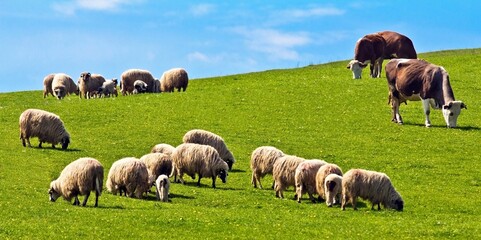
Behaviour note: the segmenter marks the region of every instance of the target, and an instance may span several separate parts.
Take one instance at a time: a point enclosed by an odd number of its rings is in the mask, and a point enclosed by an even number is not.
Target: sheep
[[[340,199],[339,196],[341,194],[342,186],[342,176],[340,176],[336,174],[329,174],[325,179],[324,186],[325,192],[326,204],[328,207],[332,207],[335,204],[339,202],[338,199]]]
[[[127,157],[116,161],[112,165],[109,171],[108,177],[106,182],[106,186],[108,191],[115,195],[119,192],[121,196],[123,191],[125,196],[140,198],[139,199],[143,197],[143,193],[147,192],[150,188],[148,171],[146,165],[138,159],[133,157]]]
[[[180,68],[174,68],[164,72],[160,79],[160,82],[161,92],[174,92],[175,88],[179,91],[180,93],[181,89],[185,92],[188,85],[188,80],[189,80],[187,72],[184,69]]]
[[[252,152],[251,156],[250,167],[252,171],[252,178],[251,182],[256,189],[258,181],[259,187],[261,190],[262,188],[261,178],[268,174],[272,174],[274,162],[279,158],[284,156],[284,153],[280,150],[274,147],[270,146],[262,146],[257,148]]]
[[[212,177],[212,187],[216,188],[215,182],[218,175],[224,184],[226,183],[229,168],[226,162],[221,159],[217,151],[212,146],[190,143],[183,143],[176,147],[176,148],[172,154],[172,159],[181,183],[185,184],[183,177],[184,173],[195,179],[195,174],[198,174],[198,179],[197,186],[200,186],[201,177]]]
[[[163,153],[169,155],[173,154],[171,153],[176,149],[172,145],[163,143],[155,145],[151,150],[151,153]]]
[[[64,124],[60,117],[52,113],[43,110],[35,109],[27,109],[21,114],[19,118],[20,138],[22,140],[22,144],[25,148],[26,146],[25,140],[27,142],[29,147],[31,147],[30,138],[33,137],[38,137],[39,141],[38,147],[42,149],[42,143],[46,142],[51,143],[54,149],[56,144],[61,143],[62,149],[66,150],[70,142],[70,136],[66,129],[65,130]]]
[[[144,82],[145,81],[140,80],[136,80],[134,83],[134,89],[132,93],[134,94],[143,93],[147,92],[148,86],[149,85]]]
[[[43,82],[44,87],[43,92],[43,97],[46,98],[50,93],[53,96],[55,96],[53,91],[52,86],[53,79],[55,75],[55,74],[51,73],[53,74],[48,74],[48,75],[44,77]]]
[[[326,199],[325,193],[324,182],[325,184],[325,179],[329,174],[333,173],[338,175],[342,177],[343,173],[341,169],[338,165],[331,163],[329,163],[324,165],[320,168],[316,174],[316,189],[320,199]]]
[[[229,170],[232,170],[232,167],[235,162],[234,156],[229,150],[224,142],[223,138],[211,132],[205,130],[195,129],[187,132],[183,137],[183,143],[194,143],[212,146],[216,149],[222,159],[228,164]]]
[[[290,155],[286,155],[276,160],[273,166],[273,177],[275,182],[274,187],[276,193],[276,197],[280,198],[284,198],[283,191],[290,186],[295,186],[295,171],[298,165],[306,159],[299,157]]]
[[[170,183],[169,179],[167,175],[161,174],[163,175],[159,175],[155,182],[156,188],[156,192],[157,200],[165,202],[167,202],[169,201],[168,197],[170,188]]]
[[[149,176],[149,180],[151,180],[150,185],[152,185],[157,177],[161,175],[171,175],[171,174],[173,170],[173,165],[172,160],[170,155],[162,153],[150,153],[141,157],[140,160],[141,161],[146,165],[148,172]]]
[[[98,74],[92,74],[88,72],[82,72],[78,80],[79,91],[80,93],[80,98],[82,98],[82,96],[86,99],[90,99],[102,86],[105,81],[105,79],[102,75]]]
[[[117,87],[118,82],[116,78],[114,78],[110,80],[106,80],[98,90],[99,97],[106,96],[111,96],[115,95],[116,97],[118,96]]]
[[[341,207],[344,211],[347,203],[347,202],[351,202],[354,210],[357,210],[357,197],[360,197],[365,200],[369,200],[372,204],[371,210],[373,210],[376,203],[380,211],[380,203],[386,208],[391,208],[399,211],[403,211],[404,202],[400,194],[394,188],[389,177],[384,173],[360,169],[351,169],[343,176],[342,183],[342,202]]]
[[[295,171],[295,183],[297,199],[298,203],[301,203],[301,198],[303,194],[307,192],[310,200],[314,203],[316,202],[313,196],[316,192],[316,175],[318,171],[322,166],[327,164],[327,162],[320,160],[309,160],[303,162],[298,165]]]
[[[71,94],[74,93],[78,95],[78,90],[77,86],[71,77],[63,73],[58,73],[56,74],[55,74],[53,79],[52,82],[52,90],[58,99],[62,99],[66,96]]]
[[[102,192],[103,179],[104,175],[104,171],[103,167],[99,161],[93,158],[89,158],[80,158],[72,162],[65,167],[58,178],[50,183],[50,187],[48,192],[50,201],[54,202],[61,196],[66,200],[70,202],[72,198],[75,198],[73,205],[81,205],[77,195],[86,195],[81,206],[85,206],[90,195],[91,191],[95,191],[96,198],[94,207],[98,207],[98,199]]]
[[[153,89],[153,93],[160,93],[161,91],[160,87],[161,85],[160,80],[156,78],[154,81]]]
[[[130,69],[125,71],[124,71],[121,76],[121,80],[120,84],[122,95],[132,94],[135,88],[134,87],[134,82],[137,80],[141,80],[147,84],[147,92],[153,92],[154,83],[154,79],[152,75],[149,71],[145,70],[137,69]]]

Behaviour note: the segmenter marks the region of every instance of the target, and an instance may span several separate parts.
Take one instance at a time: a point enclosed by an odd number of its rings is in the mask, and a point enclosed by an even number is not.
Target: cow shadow
[[[450,129],[445,125],[431,125],[430,127],[426,127],[424,124],[411,122],[404,122],[403,125],[412,126],[416,126],[423,127],[429,129],[429,128],[444,129]],[[476,126],[457,126],[457,127],[453,129],[458,129],[464,131],[477,131],[481,130],[481,128]]]

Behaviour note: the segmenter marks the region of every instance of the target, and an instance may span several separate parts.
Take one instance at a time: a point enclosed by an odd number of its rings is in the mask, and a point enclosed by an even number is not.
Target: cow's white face
[[[362,69],[366,67],[368,65],[356,60],[351,60],[347,66],[347,68],[351,70],[353,73],[353,79],[361,79],[362,71]]]
[[[467,109],[466,105],[461,101],[451,101],[443,106],[442,110],[445,121],[446,121],[447,127],[452,128],[456,127],[457,121],[457,119],[460,114],[462,108],[463,108]]]

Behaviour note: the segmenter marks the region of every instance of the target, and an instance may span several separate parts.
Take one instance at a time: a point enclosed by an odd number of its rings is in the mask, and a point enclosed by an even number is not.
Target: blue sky
[[[42,78],[49,73],[64,72],[77,79],[81,72],[99,73],[108,78],[119,78],[123,71],[130,68],[140,68],[150,70],[158,79],[164,71],[174,67],[182,67],[187,70],[191,79],[283,68],[290,68],[353,58],[354,43],[363,35],[384,30],[393,30],[406,35],[412,39],[418,53],[439,50],[481,47],[481,26],[479,16],[481,1],[476,0],[460,1],[376,1],[372,0],[360,1],[278,1],[260,0],[244,1],[240,0],[210,1],[116,0],[1,0],[0,8],[0,92],[6,92],[42,89]],[[346,69],[346,75],[339,78],[350,79],[353,75]]]

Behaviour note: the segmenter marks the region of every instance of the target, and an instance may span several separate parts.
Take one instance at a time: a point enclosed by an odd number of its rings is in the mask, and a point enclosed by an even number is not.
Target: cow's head
[[[444,105],[443,105],[442,109],[443,115],[447,125],[447,127],[452,128],[456,127],[457,119],[460,114],[462,108],[463,108],[467,109],[466,105],[461,101],[451,101]]]
[[[351,60],[347,66],[347,68],[351,70],[353,73],[353,79],[361,79],[362,69],[366,67],[368,65],[363,63],[357,60]]]

